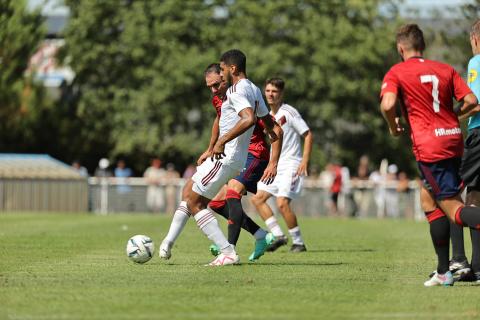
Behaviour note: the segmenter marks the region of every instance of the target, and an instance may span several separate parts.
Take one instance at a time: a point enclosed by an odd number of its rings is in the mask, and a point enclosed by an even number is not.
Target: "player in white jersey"
[[[274,251],[281,246],[287,244],[287,238],[283,233],[270,207],[266,202],[272,195],[276,197],[277,205],[287,225],[293,243],[290,252],[301,252],[306,250],[295,215],[290,206],[290,202],[300,194],[304,178],[307,174],[307,169],[313,141],[313,135],[298,111],[290,105],[283,103],[284,81],[278,78],[271,78],[266,81],[265,94],[268,103],[271,109],[271,113],[282,127],[283,131],[283,137],[282,152],[278,163],[277,176],[270,186],[259,181],[257,194],[252,198],[252,202],[274,236],[275,240],[266,251]],[[306,139],[302,153],[301,138]]]
[[[264,102],[260,90],[246,78],[246,57],[240,50],[231,50],[224,53],[221,58],[222,77],[232,86],[228,90],[226,98],[222,105],[219,126],[220,130],[219,137],[213,148],[213,156],[201,164],[192,178],[193,185],[187,196],[187,206],[194,217],[199,227],[220,250],[221,254],[208,265],[214,266],[240,263],[234,247],[228,241],[219,227],[218,223],[213,214],[207,207],[208,203],[229,180],[237,176],[243,168],[247,158],[249,142],[257,116],[262,117],[268,115],[268,110]],[[264,177],[268,179],[274,177],[276,173],[276,167],[265,170]],[[276,137],[273,128],[267,128],[272,139]]]

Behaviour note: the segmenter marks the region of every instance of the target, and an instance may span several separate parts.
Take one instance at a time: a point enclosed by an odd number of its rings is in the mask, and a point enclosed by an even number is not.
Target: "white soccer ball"
[[[154,244],[150,237],[143,235],[135,235],[128,240],[126,248],[126,252],[129,259],[136,263],[140,263],[140,264],[144,263],[148,261],[152,258],[154,251]]]

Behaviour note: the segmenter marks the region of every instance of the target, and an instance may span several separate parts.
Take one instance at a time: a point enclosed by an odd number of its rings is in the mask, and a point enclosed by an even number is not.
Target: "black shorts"
[[[432,163],[421,162],[417,162],[425,188],[430,191],[436,200],[442,200],[448,198],[454,197],[462,191],[464,184],[462,179],[460,176],[461,157],[457,158],[451,158]]]
[[[471,130],[470,130],[466,140],[465,141],[465,145],[464,154],[462,160],[462,164],[460,172],[466,186],[476,190],[480,190],[480,128],[476,128]]]

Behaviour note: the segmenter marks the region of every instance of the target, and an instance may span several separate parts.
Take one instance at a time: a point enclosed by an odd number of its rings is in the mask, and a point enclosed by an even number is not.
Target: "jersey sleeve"
[[[258,102],[256,111],[256,115],[259,117],[264,117],[269,114],[269,111],[264,101],[262,96],[260,95]]]
[[[480,68],[480,59],[475,59],[475,57],[470,60],[470,61],[468,65],[468,85],[473,92],[477,98],[480,98],[480,79],[478,79],[478,72]]]
[[[457,101],[461,101],[464,97],[472,92],[470,89],[458,73],[457,71],[452,68],[453,70],[453,78],[454,92],[454,96]]]
[[[250,108],[254,109],[254,106],[252,106],[252,102],[251,104],[248,99],[245,95],[240,92],[232,92],[229,97],[234,108],[238,115],[242,110],[246,108]]]
[[[299,113],[296,113],[291,117],[290,121],[292,126],[297,133],[301,135],[305,134],[309,129],[308,125],[306,123]]]
[[[399,83],[397,78],[391,68],[384,77],[381,88],[380,97],[380,99],[382,99],[385,93],[390,92],[396,94],[398,94]]]

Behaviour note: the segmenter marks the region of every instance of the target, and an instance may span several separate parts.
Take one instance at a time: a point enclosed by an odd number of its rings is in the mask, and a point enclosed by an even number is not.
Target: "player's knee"
[[[278,209],[282,212],[290,211],[289,210],[289,200],[286,198],[279,198],[277,199],[277,203]]]

